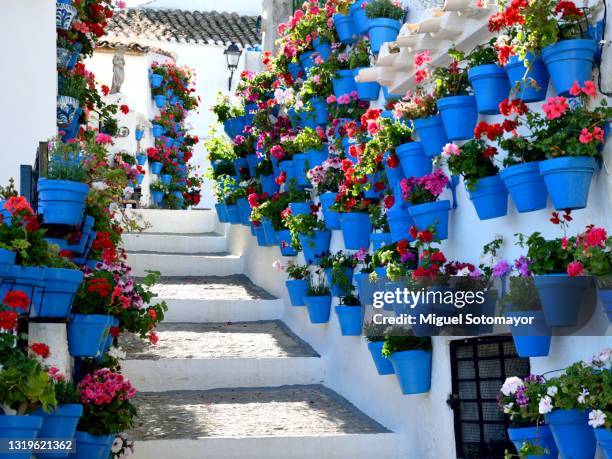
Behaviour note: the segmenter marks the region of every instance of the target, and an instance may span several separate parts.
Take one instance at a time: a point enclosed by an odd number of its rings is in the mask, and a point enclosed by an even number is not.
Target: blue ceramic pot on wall
[[[468,78],[475,94],[478,112],[482,114],[493,115],[500,113],[499,106],[501,102],[509,97],[510,89],[510,84],[505,70],[496,64],[485,64],[468,69]]]

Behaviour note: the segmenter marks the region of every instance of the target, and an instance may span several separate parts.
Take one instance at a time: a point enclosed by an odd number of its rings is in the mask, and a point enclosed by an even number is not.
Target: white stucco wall
[[[44,141],[56,134],[56,96],[57,88],[56,57],[55,2],[50,0],[22,0],[2,3],[2,27],[0,27],[0,41],[3,45],[3,65],[0,74],[0,87],[3,88],[0,106],[0,137],[2,141],[2,148],[0,152],[0,184],[5,185],[10,177],[14,177],[18,188],[20,164],[33,164],[39,140]]]

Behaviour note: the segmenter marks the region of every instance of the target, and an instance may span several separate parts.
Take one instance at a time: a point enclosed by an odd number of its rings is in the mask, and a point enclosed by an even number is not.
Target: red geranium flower
[[[49,346],[43,343],[35,343],[30,346],[30,349],[37,355],[38,355],[44,359],[48,358],[50,355],[50,351]]]
[[[28,296],[25,292],[21,291],[11,291],[6,293],[5,298],[4,296],[3,304],[14,309],[18,309],[27,310],[30,304],[30,300]]]
[[[17,325],[18,313],[13,311],[0,311],[0,329],[11,331],[15,329],[16,325]]]
[[[127,115],[128,114],[130,110],[128,106],[124,104],[120,106],[120,108],[121,112]]]

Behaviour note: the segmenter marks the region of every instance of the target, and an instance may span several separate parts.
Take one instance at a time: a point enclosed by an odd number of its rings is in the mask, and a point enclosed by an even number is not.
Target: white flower
[[[96,181],[92,183],[92,188],[96,190],[105,190],[109,187],[108,186],[105,182],[100,181]]]
[[[540,414],[546,414],[551,412],[553,408],[552,400],[550,396],[545,396],[540,400],[538,409]]]
[[[111,451],[114,453],[118,453],[123,447],[123,439],[119,437],[116,437],[112,445]]]
[[[506,396],[512,395],[516,393],[517,389],[524,386],[524,382],[521,378],[514,376],[516,377],[511,377],[507,378],[502,387],[501,392]]]
[[[112,346],[108,352],[108,356],[122,360],[126,358],[126,353],[122,350],[118,348]]]
[[[550,397],[554,397],[558,392],[558,388],[556,386],[552,386],[548,388],[547,393]]]
[[[468,267],[465,267],[463,268],[457,272],[457,276],[468,276],[470,275],[470,271]]]
[[[596,428],[601,426],[605,424],[606,420],[606,415],[603,411],[596,409],[598,410],[594,410],[589,413],[589,419],[588,423],[591,427]]]
[[[505,414],[509,414],[511,411],[514,405],[512,402],[505,405],[504,404],[503,410]]]
[[[589,394],[589,391],[585,388],[583,387],[581,394],[579,395],[577,399],[578,403],[583,404],[587,403],[586,402],[586,398]]]

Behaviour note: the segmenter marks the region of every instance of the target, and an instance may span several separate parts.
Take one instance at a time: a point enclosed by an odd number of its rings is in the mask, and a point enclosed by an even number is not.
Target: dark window
[[[529,359],[519,357],[516,352],[512,338],[508,336],[498,336],[451,341],[450,348],[453,392],[449,398],[449,402],[454,412],[455,434],[457,457],[461,459],[488,459],[503,458],[505,449],[514,450],[507,437],[507,420],[498,407],[497,396],[501,387],[507,376],[527,377],[530,372]]]

